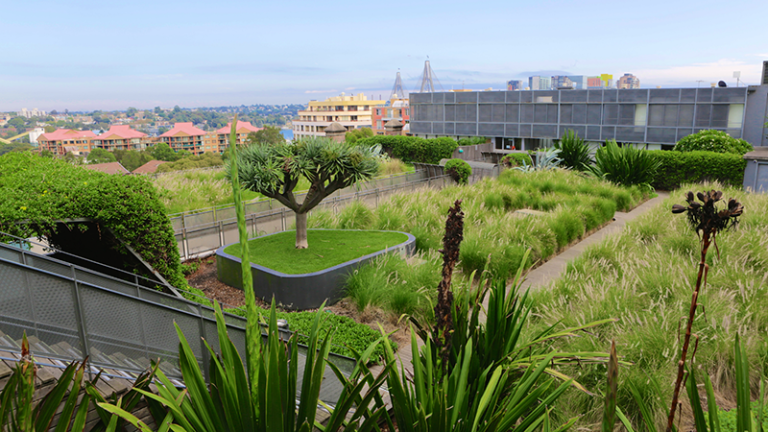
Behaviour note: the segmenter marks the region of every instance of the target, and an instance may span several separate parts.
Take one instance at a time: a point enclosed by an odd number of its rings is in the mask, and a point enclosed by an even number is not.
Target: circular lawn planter
[[[288,231],[263,236],[248,240],[251,253],[251,265],[255,295],[269,302],[273,296],[279,305],[287,309],[300,310],[317,308],[323,303],[332,304],[343,298],[343,287],[348,275],[360,266],[385,253],[395,252],[409,256],[415,251],[415,238],[412,234],[393,231],[333,230],[310,229],[308,233],[309,249],[295,250],[295,231]],[[216,252],[217,276],[221,282],[243,290],[239,242],[219,248]],[[329,262],[330,266],[319,269],[315,268]],[[282,241],[285,236],[288,241]]]

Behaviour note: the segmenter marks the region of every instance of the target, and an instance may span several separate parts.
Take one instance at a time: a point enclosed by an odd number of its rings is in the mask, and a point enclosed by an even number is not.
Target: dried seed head
[[[686,193],[685,198],[688,203],[687,207],[677,204],[673,205],[672,212],[676,214],[687,212],[688,219],[691,226],[697,234],[716,235],[718,232],[737,224],[738,218],[743,212],[743,207],[739,202],[732,198],[728,202],[727,208],[722,210],[717,208],[716,203],[721,200],[723,195],[722,191],[711,190],[705,193],[699,191],[696,195],[700,202],[696,202],[693,198],[693,192]]]

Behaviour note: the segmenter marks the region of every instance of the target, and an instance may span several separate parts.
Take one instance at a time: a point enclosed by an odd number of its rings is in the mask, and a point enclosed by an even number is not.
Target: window
[[[731,104],[728,115],[728,128],[741,128],[742,124],[744,109],[744,104]]]
[[[635,110],[634,126],[645,126],[647,119],[647,105],[643,104],[637,104]]]

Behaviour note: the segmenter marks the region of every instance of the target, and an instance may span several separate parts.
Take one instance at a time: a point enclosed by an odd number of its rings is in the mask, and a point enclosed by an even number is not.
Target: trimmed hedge
[[[501,159],[501,164],[505,167],[510,168],[523,165],[532,166],[533,162],[530,154],[526,153],[509,153]]]
[[[441,159],[448,159],[458,147],[458,143],[451,138],[445,137],[426,139],[418,137],[400,136],[375,136],[373,137],[357,140],[356,144],[366,146],[381,145],[383,149],[390,153],[394,157],[399,159],[407,163],[417,163],[438,164]]]
[[[742,155],[753,150],[753,146],[745,140],[732,137],[723,131],[711,130],[703,130],[697,133],[685,136],[674,147],[674,151],[688,152],[693,151],[708,151],[720,153],[730,153]]]
[[[717,181],[727,185],[739,187],[743,184],[743,180],[746,162],[741,155],[730,153],[719,153],[703,151],[680,152],[676,151],[648,150],[661,165],[652,184],[654,188],[662,190],[674,190],[684,183],[711,181]]]
[[[145,176],[110,175],[76,166],[63,160],[46,158],[30,152],[4,154],[0,159],[0,231],[24,238],[36,236],[45,236],[54,232],[58,220],[85,218],[100,222],[133,249],[171,284],[177,287],[189,289],[181,271],[178,247],[170,221],[152,183]]]

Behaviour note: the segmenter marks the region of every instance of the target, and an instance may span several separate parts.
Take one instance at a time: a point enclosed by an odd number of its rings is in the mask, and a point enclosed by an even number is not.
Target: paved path
[[[669,196],[667,192],[659,192],[657,197],[649,200],[629,212],[616,212],[612,222],[550,259],[542,265],[528,273],[522,288],[534,290],[547,286],[558,278],[565,272],[568,263],[582,254],[588,246],[600,242],[607,237],[620,232],[625,227],[626,223],[645,213],[660,203]],[[409,338],[409,341],[400,345],[396,354],[401,360],[406,370],[411,372],[412,368],[411,362],[413,355]],[[378,373],[381,369],[381,365],[370,368]],[[483,303],[487,307],[487,297]],[[419,339],[419,347],[423,345]]]

